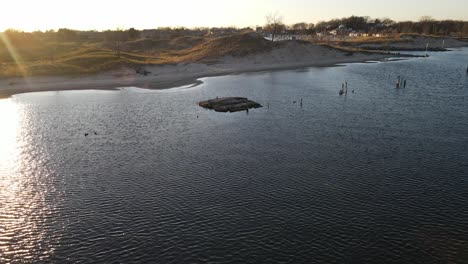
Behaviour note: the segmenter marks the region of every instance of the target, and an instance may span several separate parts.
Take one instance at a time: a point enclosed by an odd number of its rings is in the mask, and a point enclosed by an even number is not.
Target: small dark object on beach
[[[94,135],[97,135],[97,132],[94,132]]]
[[[145,70],[140,68],[136,68],[138,69],[135,69],[136,74],[140,74],[146,76],[149,74],[151,74],[151,72]]]
[[[232,112],[247,111],[252,108],[259,108],[263,106],[255,102],[251,101],[246,98],[238,97],[226,97],[224,98],[218,98],[206,101],[199,102],[199,106],[205,108],[214,110],[217,112]]]
[[[83,134],[85,135],[86,138],[89,134],[90,133],[88,133]]]

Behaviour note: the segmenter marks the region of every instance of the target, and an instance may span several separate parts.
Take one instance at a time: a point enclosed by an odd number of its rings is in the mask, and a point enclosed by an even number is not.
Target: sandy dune
[[[267,52],[240,57],[225,57],[212,63],[192,63],[172,65],[150,66],[145,69],[151,73],[147,76],[136,74],[133,69],[127,68],[91,76],[75,77],[37,77],[0,79],[0,98],[8,97],[14,94],[42,91],[93,89],[113,89],[131,86],[152,89],[162,89],[197,83],[198,78],[248,72],[278,70],[315,66],[331,66],[341,63],[372,61],[381,60],[396,56],[376,53],[357,53],[351,54],[325,47],[299,42],[290,42],[280,47]]]

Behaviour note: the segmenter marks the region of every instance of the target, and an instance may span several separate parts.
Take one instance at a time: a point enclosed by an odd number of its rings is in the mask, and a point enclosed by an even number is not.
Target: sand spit
[[[290,41],[277,48],[264,52],[242,56],[225,56],[220,59],[211,61],[184,63],[173,65],[166,65],[146,66],[145,70],[150,72],[147,76],[138,73],[132,68],[122,68],[118,70],[90,76],[61,77],[43,77],[9,78],[0,80],[0,98],[5,98],[15,94],[43,91],[98,89],[115,89],[123,87],[135,87],[151,89],[164,89],[186,85],[199,83],[198,78],[251,72],[283,70],[307,67],[322,67],[345,63],[385,60],[392,57],[401,57],[402,55],[378,53],[359,52],[351,53],[304,42]]]

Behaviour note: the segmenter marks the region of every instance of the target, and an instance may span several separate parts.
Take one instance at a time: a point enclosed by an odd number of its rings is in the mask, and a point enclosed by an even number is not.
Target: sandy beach
[[[147,66],[145,70],[151,72],[146,76],[138,74],[131,68],[124,68],[96,75],[67,77],[53,76],[42,77],[10,78],[0,80],[0,98],[6,98],[15,94],[44,91],[98,89],[103,89],[107,90],[125,87],[135,87],[151,89],[163,89],[200,83],[199,78],[243,73],[250,72],[281,70],[308,67],[320,67],[333,66],[337,64],[384,60],[388,58],[401,56],[403,55],[376,53],[348,53],[331,48],[298,42],[290,42],[280,48],[274,49],[268,52],[254,54],[241,57],[224,57],[216,61],[200,63],[181,63],[174,65]]]

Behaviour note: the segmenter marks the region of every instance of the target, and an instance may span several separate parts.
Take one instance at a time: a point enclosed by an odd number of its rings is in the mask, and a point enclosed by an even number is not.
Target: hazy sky
[[[154,28],[161,26],[184,26],[188,27],[205,26],[252,26],[264,24],[264,18],[267,13],[278,12],[284,17],[284,23],[291,24],[297,22],[314,22],[353,15],[377,17],[389,17],[397,21],[406,20],[415,20],[424,15],[432,16],[437,19],[459,19],[468,20],[468,0],[358,0],[354,1],[344,0],[171,0],[167,1],[157,0],[26,0],[2,0],[0,7],[0,31],[11,28],[29,31],[37,30],[54,29],[65,27],[75,29],[93,29],[97,30],[134,27],[139,29]]]

